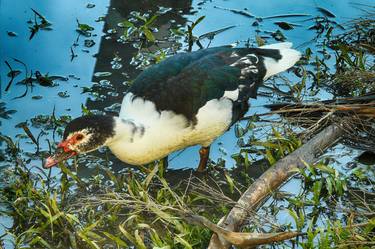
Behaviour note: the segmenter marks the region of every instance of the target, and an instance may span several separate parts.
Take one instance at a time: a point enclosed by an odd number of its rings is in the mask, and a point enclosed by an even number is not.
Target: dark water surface
[[[211,47],[238,43],[238,46],[255,45],[255,38],[257,34],[265,38],[268,44],[278,42],[270,34],[280,29],[288,41],[292,41],[297,49],[303,51],[309,46],[315,51],[322,49],[314,46],[317,33],[307,28],[314,25],[314,17],[325,15],[316,7],[322,7],[335,14],[330,19],[342,24],[362,14],[359,4],[373,4],[370,0],[313,1],[309,0],[231,1],[222,0],[212,1],[118,1],[79,1],[75,0],[55,1],[22,0],[10,1],[0,0],[0,58],[1,102],[5,103],[6,110],[16,110],[9,119],[0,119],[0,132],[18,142],[25,158],[31,157],[30,165],[41,167],[41,156],[35,155],[36,147],[24,133],[23,129],[14,126],[25,121],[36,138],[43,129],[45,133],[40,136],[40,151],[49,152],[48,140],[51,144],[60,141],[58,133],[54,134],[53,129],[46,127],[46,122],[33,123],[32,119],[38,115],[51,115],[54,110],[56,117],[67,114],[73,118],[82,115],[82,104],[92,111],[112,113],[116,112],[129,83],[146,66],[154,61],[147,60],[148,52],[163,51],[167,55],[187,50],[188,46],[185,39],[171,35],[170,30],[184,27],[202,16],[206,16],[204,20],[195,27],[193,34],[198,36],[227,27],[233,27],[215,36],[213,40],[205,39],[201,40],[202,45]],[[132,11],[152,15],[156,13],[159,15],[155,23],[154,35],[158,41],[156,44],[145,44],[137,57],[139,42],[125,42],[121,38],[124,29],[118,24],[129,18]],[[220,158],[226,160],[226,167],[234,167],[234,161],[230,156],[239,150],[233,128],[216,141],[211,150],[211,157],[215,162]],[[107,150],[80,157],[81,165],[79,173],[82,177],[91,174],[96,166],[107,165],[103,160],[97,160],[108,156],[114,162],[109,164],[115,169],[122,169],[124,164],[115,159]],[[170,165],[171,169],[195,168],[198,162],[198,146],[170,155]],[[25,78],[25,70],[23,65],[15,62],[14,57],[27,65],[28,73],[39,71],[42,75],[59,76],[54,82],[55,86],[41,86],[38,82],[34,82],[32,87],[27,86],[28,90],[24,97],[26,85],[16,83]],[[39,30],[30,41],[30,31],[28,21],[33,21],[35,16],[32,9],[43,15],[51,24],[52,30]],[[13,68],[22,71],[15,79],[7,92],[5,90],[10,79],[7,75],[9,70],[5,63],[6,60]],[[250,102],[253,106],[249,114],[266,111],[260,106],[270,100],[265,98],[259,98]],[[87,24],[94,28],[89,38],[77,33],[77,20],[82,24]],[[296,24],[293,30],[283,30],[274,23],[282,21]],[[256,22],[255,18],[232,12],[227,9],[244,10],[264,20]],[[284,14],[307,14],[302,17],[274,18],[265,18]],[[317,98],[323,99],[332,97],[323,90]],[[0,164],[0,168],[8,166],[6,154]],[[294,75],[284,73],[293,82],[298,80]],[[51,174],[57,174],[60,169],[54,168]],[[8,35],[8,32],[15,32],[17,36]],[[72,60],[71,49],[76,56]],[[200,49],[195,43],[193,50]],[[9,222],[0,220],[0,222],[9,225]],[[269,130],[264,130],[265,136]],[[2,143],[0,149],[6,146]],[[340,32],[339,28],[333,32]],[[293,185],[287,188],[293,189]]]

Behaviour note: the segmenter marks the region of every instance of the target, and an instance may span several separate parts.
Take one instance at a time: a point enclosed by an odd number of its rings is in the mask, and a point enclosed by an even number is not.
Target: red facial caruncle
[[[44,164],[44,168],[49,168],[54,166],[60,162],[61,161],[65,160],[74,156],[78,154],[78,150],[75,150],[75,145],[76,145],[84,138],[84,134],[78,133],[68,137],[57,145],[58,148],[56,153],[54,154],[56,155],[51,156],[46,159]]]

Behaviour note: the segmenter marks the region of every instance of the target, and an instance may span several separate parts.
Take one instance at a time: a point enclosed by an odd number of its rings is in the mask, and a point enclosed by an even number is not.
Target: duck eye
[[[85,137],[81,134],[78,134],[76,137],[76,141],[79,141],[83,139]]]

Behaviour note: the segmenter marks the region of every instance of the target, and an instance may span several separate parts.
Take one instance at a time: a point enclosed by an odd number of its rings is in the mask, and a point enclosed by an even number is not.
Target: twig
[[[313,138],[301,147],[286,157],[278,161],[273,167],[269,169],[250,186],[239,199],[236,206],[232,208],[232,209],[220,225],[226,230],[231,231],[238,231],[248,217],[257,207],[271,193],[288,180],[290,176],[295,173],[295,169],[306,167],[306,164],[312,164],[319,159],[318,155],[340,139],[344,132],[338,125],[332,124],[326,128]],[[231,244],[222,235],[214,234],[211,239],[208,249],[221,248],[219,249],[230,248]]]
[[[6,91],[8,91],[14,79],[14,73],[13,73],[14,71],[10,65],[6,60],[5,63],[8,67],[10,70],[11,79],[10,80],[5,90]]]

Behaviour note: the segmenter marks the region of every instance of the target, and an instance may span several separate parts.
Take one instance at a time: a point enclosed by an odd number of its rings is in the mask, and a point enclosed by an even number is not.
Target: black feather
[[[154,103],[158,111],[170,110],[183,115],[191,122],[195,122],[195,116],[200,108],[213,99],[217,99],[223,96],[225,91],[232,91],[240,88],[239,98],[233,106],[234,119],[239,119],[246,111],[248,107],[240,102],[246,101],[251,97],[255,98],[258,87],[262,84],[266,71],[264,64],[264,57],[269,57],[277,60],[282,59],[278,49],[217,47],[213,48],[205,49],[190,53],[181,53],[167,59],[166,60],[147,69],[137,77],[128,91],[134,94],[134,97],[141,97]],[[256,68],[258,72],[249,72],[241,76],[241,69],[250,65],[248,64],[240,64],[233,66],[235,62],[250,54],[255,59],[252,63]]]

